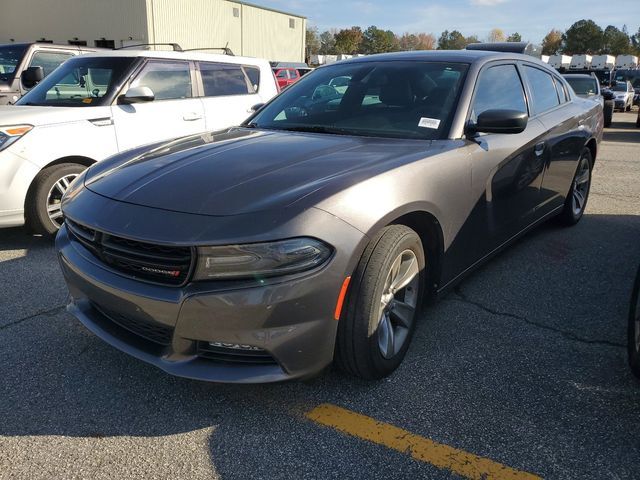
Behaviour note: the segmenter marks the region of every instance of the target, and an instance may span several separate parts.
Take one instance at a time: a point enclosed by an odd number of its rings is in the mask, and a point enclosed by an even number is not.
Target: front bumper
[[[33,180],[39,172],[39,168],[35,165],[22,157],[11,152],[10,148],[0,152],[0,228],[19,226],[24,224],[24,205],[28,190]]]
[[[65,226],[60,230],[56,242],[61,267],[71,295],[68,310],[98,337],[122,351],[174,375],[207,381],[245,383],[273,382],[311,376],[332,362],[337,325],[333,315],[342,281],[353,267],[350,255],[365,239],[360,232],[319,210],[311,209],[308,214],[316,218],[311,222],[330,231],[322,240],[339,243],[331,260],[319,270],[294,278],[274,280],[259,284],[255,282],[193,282],[178,288],[147,283],[126,277],[103,264],[70,235]],[[251,346],[264,354],[259,362],[237,350],[212,359],[203,349],[212,343]],[[153,341],[155,331],[169,334],[168,345]],[[163,212],[166,220],[182,214]]]

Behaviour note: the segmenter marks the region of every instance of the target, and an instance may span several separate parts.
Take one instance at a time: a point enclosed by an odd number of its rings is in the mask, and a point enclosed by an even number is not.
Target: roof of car
[[[118,50],[111,50],[83,55],[83,57],[137,57],[167,59],[213,61],[224,63],[236,63],[262,65],[271,68],[268,62],[263,59],[213,53],[207,53],[195,51],[162,51],[150,50],[128,49],[120,49]]]
[[[421,51],[415,51],[397,52],[371,55],[360,57],[356,57],[338,62],[336,63],[354,63],[372,61],[395,60],[406,60],[423,61],[427,60],[447,62],[451,62],[472,63],[479,62],[483,63],[492,60],[524,60],[533,62],[549,68],[548,65],[541,61],[537,58],[529,55],[480,50],[425,50]]]

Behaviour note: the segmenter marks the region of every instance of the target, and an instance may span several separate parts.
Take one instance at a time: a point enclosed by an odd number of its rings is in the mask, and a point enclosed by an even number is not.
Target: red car
[[[298,81],[301,77],[297,69],[293,68],[278,68],[273,70],[279,87],[283,89],[294,83]]]

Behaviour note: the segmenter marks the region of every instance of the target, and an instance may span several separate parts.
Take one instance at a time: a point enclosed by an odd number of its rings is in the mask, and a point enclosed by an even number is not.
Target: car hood
[[[65,123],[96,118],[96,115],[100,116],[97,110],[107,109],[110,107],[50,107],[18,105],[0,106],[0,125],[28,124],[36,126],[41,126],[59,123]]]
[[[343,188],[375,174],[427,156],[432,142],[428,141],[385,139],[324,134],[313,134],[237,128],[225,132],[194,136],[154,146],[140,154],[140,149],[128,156],[121,156],[101,162],[89,170],[85,183],[86,187],[95,193],[116,200],[149,207],[188,213],[219,216],[240,214],[285,207],[329,185],[338,185]]]

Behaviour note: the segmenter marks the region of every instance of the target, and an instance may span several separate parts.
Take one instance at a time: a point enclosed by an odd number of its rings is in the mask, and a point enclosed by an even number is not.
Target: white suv
[[[27,225],[34,233],[53,234],[63,222],[59,201],[72,180],[86,167],[119,152],[152,143],[197,133],[219,130],[241,123],[259,105],[265,103],[279,92],[267,60],[193,52],[127,51],[123,50],[79,56],[68,60],[12,106],[0,106],[0,227]]]

